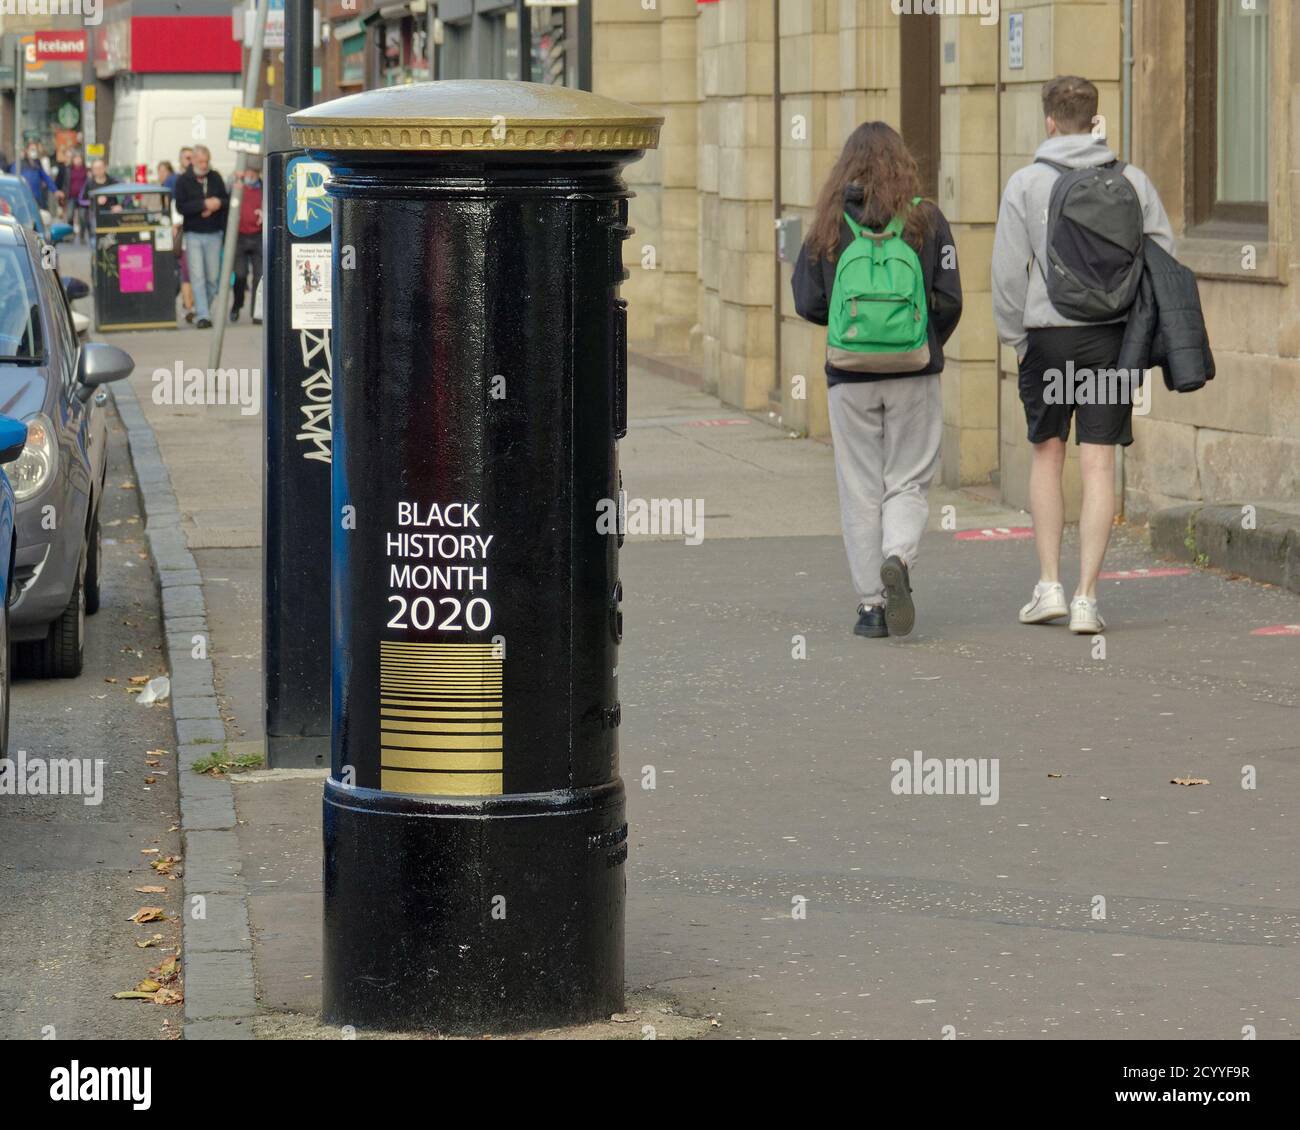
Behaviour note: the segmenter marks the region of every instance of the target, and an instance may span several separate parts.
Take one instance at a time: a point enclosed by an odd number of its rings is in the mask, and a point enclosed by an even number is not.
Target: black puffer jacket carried
[[[1209,343],[1194,273],[1167,253],[1148,236],[1144,241],[1145,264],[1137,296],[1132,305],[1117,364],[1122,371],[1162,367],[1166,387],[1171,391],[1188,392],[1198,389],[1215,376],[1215,366]]]

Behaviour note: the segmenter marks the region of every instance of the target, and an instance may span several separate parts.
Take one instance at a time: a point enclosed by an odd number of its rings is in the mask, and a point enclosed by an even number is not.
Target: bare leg
[[[1080,548],[1081,574],[1076,594],[1096,600],[1096,585],[1111,534],[1115,513],[1114,477],[1115,449],[1112,445],[1081,443],[1079,447],[1082,482],[1082,505],[1080,519]]]
[[[1065,441],[1053,438],[1034,445],[1030,481],[1030,503],[1034,524],[1035,540],[1040,563],[1040,581],[1059,582],[1060,549],[1064,523],[1064,502],[1061,478],[1067,449]]]

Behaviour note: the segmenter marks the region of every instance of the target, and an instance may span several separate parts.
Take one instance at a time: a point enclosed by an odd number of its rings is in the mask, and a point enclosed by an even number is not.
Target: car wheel
[[[9,614],[8,602],[5,600],[3,612],[0,616],[0,757],[8,757],[11,672],[10,655]]]
[[[87,544],[87,560],[85,580],[85,611],[87,615],[93,615],[99,610],[101,593],[100,582],[102,562],[102,530],[99,516],[96,511]]]
[[[62,614],[50,626],[45,639],[25,646],[24,672],[38,678],[75,678],[83,672],[86,602],[86,555],[83,551],[74,589]]]

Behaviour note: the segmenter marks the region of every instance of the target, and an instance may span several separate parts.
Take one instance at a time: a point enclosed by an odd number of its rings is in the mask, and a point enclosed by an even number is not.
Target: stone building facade
[[[1300,200],[1300,17],[1284,0],[1132,0],[1132,98],[1125,104],[1124,0],[761,0],[613,0],[595,5],[593,85],[601,93],[659,107],[666,117],[663,149],[630,170],[638,263],[629,255],[632,347],[653,364],[673,367],[739,408],[776,413],[786,427],[819,437],[828,433],[822,330],[796,318],[789,295],[790,264],[778,260],[776,218],[794,218],[806,230],[820,185],[854,125],[878,117],[901,128],[955,234],[965,293],[964,319],[946,348],[943,477],[948,486],[996,483],[1005,502],[1025,505],[1029,452],[1016,387],[1014,354],[998,346],[991,313],[989,263],[1001,188],[1011,173],[1029,161],[1043,134],[1039,87],[1055,73],[1081,73],[1099,86],[1106,137],[1119,152],[1130,121],[1129,159],[1147,170],[1161,193],[1179,239],[1179,256],[1197,271],[1220,376],[1206,390],[1183,396],[1166,393],[1157,377],[1149,415],[1140,417],[1117,484],[1130,518],[1182,499],[1294,499],[1300,456],[1300,252],[1293,236]],[[1071,452],[1066,495],[1077,503],[1077,464]]]

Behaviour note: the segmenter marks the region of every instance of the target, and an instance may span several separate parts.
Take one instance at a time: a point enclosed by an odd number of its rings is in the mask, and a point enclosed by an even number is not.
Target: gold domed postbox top
[[[645,109],[581,90],[532,82],[464,79],[409,84],[350,95],[294,113],[288,118],[294,147],[319,150],[391,152],[565,152],[642,150],[656,148],[664,118]]]

